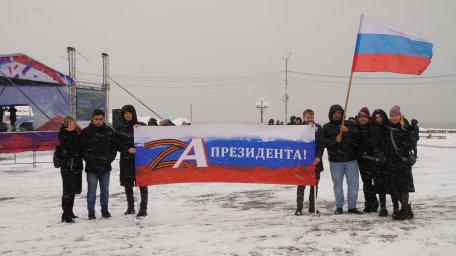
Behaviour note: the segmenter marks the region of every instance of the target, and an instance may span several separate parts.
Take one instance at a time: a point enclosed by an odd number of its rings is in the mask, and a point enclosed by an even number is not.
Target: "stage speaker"
[[[121,109],[112,109],[112,126],[115,130],[119,130],[118,129],[123,122],[123,119]]]

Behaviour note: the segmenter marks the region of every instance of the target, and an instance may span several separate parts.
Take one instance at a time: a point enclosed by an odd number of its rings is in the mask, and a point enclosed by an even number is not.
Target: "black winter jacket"
[[[388,126],[389,132],[387,143],[387,170],[389,178],[390,187],[390,191],[395,192],[415,192],[412,171],[412,167],[405,163],[410,151],[413,147],[415,140],[412,135],[411,128],[407,120],[404,119],[404,127],[402,128],[400,124],[391,124]],[[391,137],[393,138],[397,148],[397,151],[393,145],[393,141]]]
[[[413,136],[413,129],[409,123],[407,119],[404,119],[404,127],[402,128],[400,124],[391,124],[387,127],[389,132],[387,139],[387,155],[389,160],[393,160],[397,161],[399,159],[399,155],[405,158],[409,157],[409,153],[413,148],[414,143],[416,143],[416,139]],[[396,144],[397,150],[394,148],[393,141]]]
[[[80,135],[75,131],[69,131],[65,129],[66,127],[62,125],[58,136],[60,145],[63,149],[63,163],[61,168],[61,172],[63,183],[63,189],[64,193],[75,194],[81,193],[82,185],[82,177],[83,163],[80,154]]]
[[[113,129],[109,127],[105,124],[99,127],[95,126],[92,122],[88,127],[84,128],[81,134],[81,153],[82,157],[86,163],[85,172],[104,172],[111,171],[111,163],[116,157],[115,133]]]
[[[124,113],[128,111],[128,112],[132,113],[132,117],[133,117],[131,121],[127,121],[123,119],[124,122],[120,125],[116,132],[117,149],[120,153],[120,182],[121,186],[133,187],[135,183],[135,161],[134,154],[130,154],[128,151],[129,149],[134,147],[134,126],[138,124],[143,126],[146,123],[138,122],[136,113],[135,108],[131,105],[125,105],[122,109],[122,118]]]
[[[322,157],[323,157],[325,147],[324,143],[323,134],[323,129],[321,125],[319,124],[315,124],[315,130],[316,128],[315,137],[315,146],[316,144],[315,153],[315,157],[319,157],[321,159],[320,163],[316,165],[316,169],[314,169],[318,172],[320,172],[324,171],[323,161]]]
[[[328,158],[330,162],[345,162],[349,161],[356,160],[358,156],[357,150],[358,144],[358,138],[359,134],[358,130],[356,126],[353,122],[346,120],[344,125],[348,128],[348,132],[342,133],[342,141],[339,143],[336,142],[336,138],[340,131],[340,128],[342,121],[338,121],[332,120],[332,117],[335,112],[338,111],[342,112],[343,117],[343,108],[339,105],[333,105],[330,109],[328,116],[330,121],[323,126],[323,133],[324,145],[328,152]]]

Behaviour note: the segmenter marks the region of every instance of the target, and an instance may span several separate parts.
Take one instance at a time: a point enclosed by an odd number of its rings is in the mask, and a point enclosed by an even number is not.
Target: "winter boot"
[[[393,205],[393,212],[392,216],[393,218],[399,214],[399,204],[397,203]]]
[[[413,219],[414,217],[414,215],[411,208],[411,204],[409,204],[407,205],[407,209],[409,216],[408,220],[409,219]]]
[[[134,208],[130,208],[130,207],[125,211],[124,215],[131,215],[136,213],[135,209]]]
[[[350,213],[357,214],[361,214],[363,213],[356,208],[351,208],[353,209],[348,209],[349,214]]]
[[[78,216],[77,216],[73,213],[73,209],[75,197],[74,193],[71,197],[69,205],[69,216],[73,219],[78,218]]]
[[[297,208],[295,212],[296,217],[297,216],[299,216],[303,215],[302,210],[302,208]]]
[[[103,212],[102,213],[102,217],[108,219],[112,217],[112,216],[109,211],[105,211]]]
[[[403,206],[397,215],[393,217],[393,220],[405,220],[410,218],[410,216],[406,205],[404,208]]]
[[[141,207],[137,215],[135,216],[139,218],[139,217],[143,217],[147,216],[147,208],[145,208]]]
[[[337,209],[336,207],[335,213],[336,215],[341,214],[343,214],[343,209],[338,207]]]
[[[315,200],[316,196],[318,193],[318,186],[312,186],[310,187],[309,202],[309,207],[308,211],[309,213],[313,213],[320,214],[320,212],[319,211],[314,208],[316,208],[316,204]],[[315,193],[315,189],[317,193],[316,195]]]
[[[372,207],[370,203],[366,202],[365,204],[365,208],[363,210],[364,213],[369,213],[373,212]]]
[[[132,187],[125,187],[125,191],[127,200],[128,207],[125,213],[123,214],[126,215],[135,214],[134,200],[133,189]]]
[[[384,217],[388,216],[388,212],[386,208],[382,207],[380,210],[379,215],[380,217]]]
[[[314,214],[312,213],[319,214],[320,214],[320,211],[316,210],[314,209],[316,208],[312,208],[310,207],[308,211],[308,212]]]
[[[62,222],[69,223],[73,223],[75,222],[70,216],[65,213],[63,213],[61,219]]]
[[[66,195],[63,195],[62,198],[62,205],[63,213],[61,217],[61,221],[63,222],[70,223],[74,223],[74,221],[71,217],[69,213],[70,201],[71,197]]]
[[[378,201],[374,201],[372,204],[371,208],[372,212],[375,212],[376,213],[379,207],[379,202]]]
[[[90,220],[92,220],[96,219],[95,213],[90,213],[89,211],[88,218]]]

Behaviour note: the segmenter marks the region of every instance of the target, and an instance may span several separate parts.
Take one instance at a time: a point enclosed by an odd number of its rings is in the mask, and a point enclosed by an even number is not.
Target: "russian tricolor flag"
[[[379,22],[362,14],[357,40],[354,58],[352,68],[352,72],[389,72],[405,74],[415,74],[420,76],[431,62],[433,44],[418,33],[403,28]]]

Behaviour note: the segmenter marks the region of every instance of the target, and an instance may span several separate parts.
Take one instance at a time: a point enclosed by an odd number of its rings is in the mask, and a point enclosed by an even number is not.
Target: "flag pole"
[[[344,107],[344,112],[342,120],[342,125],[343,127],[346,117],[347,109],[350,93],[352,81],[353,74],[353,70],[350,75],[349,82],[349,84],[347,92],[346,99]]]
[[[345,122],[346,116],[348,103],[351,87],[353,75],[353,66],[355,62],[355,56],[356,58],[355,52],[356,54],[356,49],[358,42],[358,38],[355,47],[355,51],[352,62],[352,67],[350,75],[348,88],[346,98],[344,109],[343,119],[342,120],[342,125],[343,127]],[[360,30],[362,21],[363,19],[363,15],[361,14],[358,30],[358,35]],[[340,133],[339,135],[341,135]]]

